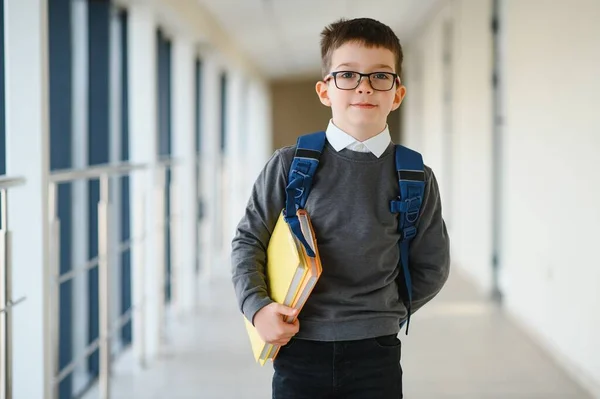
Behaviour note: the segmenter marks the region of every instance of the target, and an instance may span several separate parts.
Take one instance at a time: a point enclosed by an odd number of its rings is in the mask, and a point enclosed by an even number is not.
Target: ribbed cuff
[[[265,297],[255,294],[248,297],[244,302],[242,306],[242,311],[245,317],[254,325],[254,317],[258,311],[269,304],[274,302],[269,296]]]

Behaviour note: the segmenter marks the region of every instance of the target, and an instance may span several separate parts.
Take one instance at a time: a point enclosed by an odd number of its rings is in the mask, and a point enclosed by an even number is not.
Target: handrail
[[[177,166],[181,164],[181,160],[177,158],[173,158],[169,156],[162,156],[160,157],[159,157],[157,162],[156,164],[157,166],[166,167],[170,167]]]
[[[21,177],[1,176],[0,181],[0,293],[0,398],[12,398],[12,316],[13,308],[24,301],[27,298],[23,297],[16,300],[12,299],[12,279],[11,250],[12,238],[9,226],[8,204],[9,200],[7,193],[9,189],[26,184],[26,180]]]
[[[101,338],[97,338],[86,347],[83,354],[74,359],[68,364],[62,368],[58,375],[54,377],[52,383],[55,385],[57,385],[65,379],[70,373],[74,371],[75,367],[83,362],[93,353],[100,347],[101,343]]]
[[[109,313],[110,297],[109,291],[112,255],[126,251],[147,239],[145,234],[114,244],[110,238],[115,228],[112,224],[111,214],[114,205],[111,203],[112,177],[129,174],[134,171],[141,170],[152,173],[158,172],[157,178],[153,181],[153,195],[158,196],[156,206],[161,223],[171,222],[172,217],[164,214],[164,209],[159,198],[164,197],[167,171],[180,163],[177,159],[162,157],[147,165],[129,163],[125,162],[92,166],[88,168],[58,170],[50,173],[48,184],[49,234],[51,253],[51,294],[52,312],[58,317],[59,285],[90,269],[98,269],[99,309],[98,313],[99,337],[83,349],[83,355],[73,359],[66,365],[59,367],[56,347],[53,356],[53,369],[49,375],[50,387],[53,397],[57,395],[58,384],[65,378],[95,350],[99,350],[99,368],[98,381],[100,398],[105,399],[110,397],[111,340],[125,324],[137,317],[143,323],[146,304],[144,295],[132,304],[129,310],[112,320]],[[58,184],[73,182],[77,180],[99,180],[98,225],[98,254],[93,259],[89,259],[83,264],[62,274],[59,272],[60,256],[60,221],[58,213]],[[58,345],[58,324],[54,320],[49,333],[53,346]],[[144,192],[132,206],[137,210],[144,209]],[[139,359],[143,364],[145,357],[143,344]],[[139,342],[145,342],[144,331],[139,332]],[[136,267],[143,273],[144,264],[138,261]],[[165,267],[157,260],[157,266],[161,271]],[[161,236],[159,232],[156,237],[160,241]],[[160,303],[159,307],[164,307],[164,303]]]
[[[24,178],[20,177],[16,177],[0,176],[0,189],[6,189],[19,186],[24,185],[26,181]]]
[[[134,171],[141,170],[157,174],[153,180],[152,194],[155,198],[155,206],[157,210],[159,232],[156,233],[157,251],[157,266],[160,271],[159,280],[164,280],[164,265],[160,263],[164,256],[164,231],[159,227],[176,222],[178,213],[164,214],[165,191],[167,187],[167,178],[170,169],[174,174],[170,184],[175,184],[177,177],[174,169],[182,162],[178,159],[166,156],[159,157],[149,164],[134,164],[126,162],[97,165],[82,169],[65,169],[51,172],[48,180],[49,232],[51,255],[51,294],[52,312],[58,317],[59,285],[90,269],[98,269],[99,311],[99,337],[83,349],[83,355],[71,360],[69,364],[59,367],[57,360],[58,355],[55,348],[53,362],[54,366],[49,379],[51,385],[50,389],[56,397],[58,384],[65,378],[95,350],[99,350],[99,373],[98,378],[100,397],[104,399],[109,397],[109,388],[111,353],[111,338],[127,323],[137,316],[142,324],[146,306],[144,294],[123,314],[112,320],[109,314],[109,295],[111,254],[121,253],[130,249],[139,242],[146,240],[145,235],[114,244],[110,238],[114,228],[111,224],[112,202],[112,190],[111,179],[116,176],[127,175]],[[60,221],[58,213],[58,188],[60,184],[73,182],[77,180],[99,180],[98,225],[98,254],[93,259],[89,259],[83,264],[62,274],[59,272],[60,256]],[[58,324],[54,320],[49,333],[53,345],[58,345]],[[136,209],[144,209],[144,194],[138,199],[139,203],[132,205]],[[156,310],[164,318],[164,297]],[[140,342],[145,342],[144,331],[140,331],[139,336]],[[145,358],[144,348],[140,356],[142,363]],[[162,325],[158,325],[160,337],[162,333]],[[137,267],[143,270],[144,264],[140,263]],[[163,288],[158,297],[164,295]]]
[[[18,305],[26,300],[26,297],[24,296],[14,301],[8,300],[6,303],[4,308],[0,308],[0,314],[4,313],[8,313],[10,311]]]
[[[78,275],[89,270],[93,269],[98,266],[100,257],[96,256],[90,259],[89,259],[81,266],[73,268],[67,272],[61,274],[55,279],[57,284],[62,284],[72,279]],[[119,247],[112,251],[111,251],[110,255],[122,254],[124,252],[128,250],[132,247],[134,243],[138,242],[144,239],[144,235],[139,239],[131,239],[123,241],[119,243]]]
[[[112,177],[127,174],[132,171],[145,169],[148,166],[144,164],[134,164],[127,162],[122,162],[120,163],[113,163],[96,165],[80,169],[70,169],[56,170],[50,173],[50,182],[55,183],[64,183],[76,180],[91,179],[97,179],[104,175],[108,175]]]

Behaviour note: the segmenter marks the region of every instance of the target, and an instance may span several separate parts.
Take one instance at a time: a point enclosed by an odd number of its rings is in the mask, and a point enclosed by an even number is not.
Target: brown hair
[[[389,26],[370,18],[359,18],[350,20],[341,19],[326,27],[321,33],[321,47],[322,73],[324,77],[330,72],[331,64],[331,58],[334,51],[348,42],[358,42],[368,47],[381,47],[389,50],[394,54],[396,61],[395,69],[397,74],[401,76],[402,70],[403,52],[398,38]]]

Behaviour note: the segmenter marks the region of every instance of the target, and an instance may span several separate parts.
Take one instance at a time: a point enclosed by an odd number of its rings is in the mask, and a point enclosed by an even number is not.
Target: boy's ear
[[[315,88],[318,96],[322,104],[329,107],[331,106],[331,101],[328,95],[328,85],[326,82],[322,81],[318,81],[316,84]]]
[[[401,84],[399,84],[396,90],[392,107],[392,111],[398,109],[402,102],[406,94],[406,87]]]

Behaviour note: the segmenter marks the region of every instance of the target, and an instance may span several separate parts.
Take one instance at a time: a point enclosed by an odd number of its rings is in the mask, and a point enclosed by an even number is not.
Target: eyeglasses
[[[359,86],[363,77],[367,77],[372,88],[377,91],[388,91],[392,89],[397,80],[399,84],[399,79],[397,73],[385,72],[360,73],[352,71],[335,71],[326,76],[324,80],[326,82],[333,77],[336,87],[342,90],[354,90]]]

